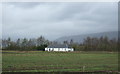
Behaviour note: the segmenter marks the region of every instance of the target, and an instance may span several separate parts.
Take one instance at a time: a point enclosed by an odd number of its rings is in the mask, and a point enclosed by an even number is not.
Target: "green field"
[[[54,52],[30,51],[3,51],[2,56],[2,68],[3,72],[80,72],[97,71],[118,71],[118,53],[116,52]]]

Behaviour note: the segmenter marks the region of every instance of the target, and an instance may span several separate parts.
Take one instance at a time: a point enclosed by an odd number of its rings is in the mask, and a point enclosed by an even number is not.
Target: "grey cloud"
[[[0,40],[2,37],[2,4],[0,2]]]
[[[24,8],[32,8],[37,6],[41,4],[42,4],[44,3],[34,2],[6,2],[2,4],[11,5],[15,7]]]
[[[79,3],[9,3],[3,4],[3,26],[3,37],[9,37],[9,36],[14,38],[21,37],[29,37],[27,38],[36,37],[42,35],[49,39],[49,40],[53,40],[59,37],[69,35],[73,35],[89,33],[101,32],[108,31],[112,31],[117,30],[118,25],[117,22],[117,3],[88,3],[90,2],[86,3],[83,2]]]

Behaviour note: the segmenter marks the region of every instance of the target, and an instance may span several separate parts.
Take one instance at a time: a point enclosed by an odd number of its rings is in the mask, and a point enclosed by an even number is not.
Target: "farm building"
[[[74,51],[74,49],[69,47],[67,44],[51,44],[53,45],[49,45],[49,46],[45,48],[45,51]]]

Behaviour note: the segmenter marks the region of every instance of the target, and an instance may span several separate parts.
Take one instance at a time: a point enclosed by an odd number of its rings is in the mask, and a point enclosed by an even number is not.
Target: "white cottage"
[[[69,47],[67,46],[69,45],[63,44],[51,44],[53,45],[49,45],[49,46],[45,48],[45,51],[74,51],[74,49]]]

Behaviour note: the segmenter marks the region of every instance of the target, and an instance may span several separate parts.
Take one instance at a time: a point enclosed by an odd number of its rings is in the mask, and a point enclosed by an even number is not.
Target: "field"
[[[52,52],[36,51],[3,51],[2,54],[2,68],[3,72],[82,72],[103,71],[118,71],[118,53],[116,52]]]

